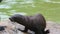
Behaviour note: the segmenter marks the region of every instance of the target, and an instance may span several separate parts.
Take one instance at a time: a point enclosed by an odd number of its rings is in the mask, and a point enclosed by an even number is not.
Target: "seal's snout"
[[[12,18],[9,18],[9,20],[13,22]]]

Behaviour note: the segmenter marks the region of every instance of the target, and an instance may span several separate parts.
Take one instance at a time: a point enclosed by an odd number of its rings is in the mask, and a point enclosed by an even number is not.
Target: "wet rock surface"
[[[16,23],[13,23],[9,21],[1,21],[0,24],[0,26],[7,26],[4,31],[0,31],[0,34],[34,34],[34,32],[28,31],[30,33],[24,33],[16,29],[19,28],[22,30],[24,29],[24,26],[21,25]],[[51,21],[47,21],[47,25],[46,29],[49,29],[50,31],[50,33],[48,34],[60,34],[60,24],[56,24],[56,23]]]

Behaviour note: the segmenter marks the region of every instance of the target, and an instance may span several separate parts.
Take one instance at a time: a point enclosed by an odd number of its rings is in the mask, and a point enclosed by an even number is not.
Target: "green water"
[[[53,21],[60,22],[60,3],[56,3],[50,2],[50,0],[5,0],[7,1],[3,0],[1,4],[0,2],[0,20],[5,20],[3,19],[7,18],[12,15],[17,13],[25,15],[33,15],[37,13],[39,13],[43,14],[47,21],[48,20]],[[59,1],[60,2],[60,0],[53,0],[51,1],[56,1],[54,2]]]

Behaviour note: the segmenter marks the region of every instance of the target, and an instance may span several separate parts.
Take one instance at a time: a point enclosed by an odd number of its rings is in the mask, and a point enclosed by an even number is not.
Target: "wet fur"
[[[9,18],[12,22],[16,22],[25,26],[25,29],[20,31],[27,32],[28,30],[28,29],[35,32],[35,34],[48,34],[49,32],[49,30],[45,31],[46,26],[46,22],[44,16],[43,18],[42,14],[37,14],[33,16],[25,16],[18,14],[16,14],[14,15]],[[18,30],[19,30],[19,29],[18,28]]]

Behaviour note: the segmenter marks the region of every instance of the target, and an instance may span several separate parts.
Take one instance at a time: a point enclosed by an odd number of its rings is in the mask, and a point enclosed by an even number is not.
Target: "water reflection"
[[[30,6],[35,7],[37,6],[34,5],[34,1],[32,0],[25,0],[22,2],[19,3],[22,4],[30,4]]]
[[[5,4],[0,5],[0,8],[6,8],[7,9],[12,8],[12,5],[16,4],[20,4],[18,3],[22,4],[20,5],[27,4],[29,5],[30,2],[30,6],[35,7],[37,6],[34,5],[34,1],[32,0],[25,0],[21,2],[17,2],[16,0],[5,0],[2,2],[5,2]]]
[[[25,0],[22,2],[19,3],[21,4],[32,3],[33,3],[33,0]]]
[[[43,0],[46,2],[55,3],[59,3],[60,5],[60,2],[58,2],[50,0]]]
[[[7,12],[11,13],[11,15],[16,14],[27,15],[27,13],[23,12],[18,12],[15,10],[11,10]]]
[[[34,3],[33,0],[23,0],[22,2],[18,2],[15,0],[6,0],[3,2],[7,2],[9,4],[17,4],[15,3],[25,4],[29,3],[33,4]]]
[[[4,0],[2,1],[6,3],[0,5],[0,8],[4,8],[7,9],[11,8],[12,3],[13,4],[16,4],[17,3],[16,0]]]
[[[4,8],[7,9],[12,8],[8,5],[4,4],[2,5],[0,5],[0,8]]]
[[[15,1],[17,0],[3,0],[6,2],[10,2]]]

